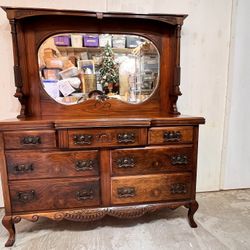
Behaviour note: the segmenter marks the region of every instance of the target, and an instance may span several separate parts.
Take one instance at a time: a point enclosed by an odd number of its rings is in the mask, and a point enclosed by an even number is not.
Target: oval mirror
[[[143,102],[149,98],[157,86],[159,79],[159,54],[157,49],[151,41],[141,36],[129,35],[104,34],[68,33],[64,33],[47,38],[41,45],[38,51],[38,55],[39,71],[42,85],[49,96],[59,103],[69,105],[80,103],[88,99],[107,97],[118,99],[125,102],[135,104]]]

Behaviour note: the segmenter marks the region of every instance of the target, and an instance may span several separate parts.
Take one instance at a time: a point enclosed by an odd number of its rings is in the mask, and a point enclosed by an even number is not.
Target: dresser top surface
[[[70,117],[51,117],[47,116],[43,117],[29,117],[20,119],[16,118],[3,120],[0,121],[0,130],[27,129],[42,129],[55,128],[60,129],[64,128],[97,127],[114,127],[139,126],[143,127],[156,126],[181,125],[196,125],[205,123],[205,119],[202,117],[196,117],[181,115],[176,116],[172,115],[167,116],[161,115],[139,116],[135,117],[127,115],[129,116],[124,116],[112,118],[107,117],[109,116],[104,116],[100,118],[92,118]]]

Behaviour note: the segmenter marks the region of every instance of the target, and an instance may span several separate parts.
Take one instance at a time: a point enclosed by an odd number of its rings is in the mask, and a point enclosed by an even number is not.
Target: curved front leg
[[[192,228],[196,228],[197,226],[196,222],[195,222],[193,217],[199,206],[197,201],[194,201],[190,203],[188,207],[187,205],[188,209],[189,207],[188,214],[189,223]]]
[[[13,245],[15,241],[15,226],[11,216],[4,216],[2,220],[2,223],[5,228],[6,228],[9,233],[9,237],[5,245],[7,247],[13,246]]]

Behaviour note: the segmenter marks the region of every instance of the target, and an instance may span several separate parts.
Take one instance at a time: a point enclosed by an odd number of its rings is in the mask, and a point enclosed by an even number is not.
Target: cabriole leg
[[[197,201],[194,201],[190,203],[188,207],[189,208],[188,213],[188,217],[189,223],[192,228],[196,228],[197,226],[196,222],[195,222],[193,217],[199,206]]]
[[[15,226],[11,216],[4,216],[2,220],[2,223],[5,228],[6,228],[9,233],[9,237],[5,245],[7,247],[13,246],[13,245],[15,241]]]

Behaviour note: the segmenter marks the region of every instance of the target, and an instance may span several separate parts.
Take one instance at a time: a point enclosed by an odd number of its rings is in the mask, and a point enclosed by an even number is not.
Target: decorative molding
[[[108,17],[118,18],[122,17],[130,19],[146,19],[159,21],[165,23],[172,25],[183,24],[183,20],[188,16],[183,14],[182,15],[178,15],[156,14],[146,14],[148,15],[143,14],[121,13],[98,12],[91,12],[83,11],[69,10],[65,11],[61,10],[43,9],[31,9],[33,8],[27,9],[19,8],[3,7],[3,9],[7,12],[9,20],[11,18],[20,19],[34,16],[45,15],[52,15],[56,16],[58,15],[79,16],[83,16],[96,17],[97,19],[110,18]]]
[[[182,95],[181,91],[180,90],[180,77],[181,73],[180,60],[180,48],[181,30],[182,24],[177,24],[176,27],[176,52],[175,67],[174,76],[174,80],[171,93],[170,94],[171,102],[172,100],[171,107],[171,113],[177,115],[181,114],[178,111],[177,107],[177,103],[178,97]]]
[[[24,214],[12,216],[13,223],[17,223],[21,221],[21,219],[25,219],[34,222],[38,221],[39,217],[45,217],[57,221],[65,220],[82,222],[86,222],[95,221],[103,218],[106,216],[110,216],[118,218],[124,218],[131,219],[140,217],[148,213],[151,213],[161,209],[166,208],[175,209],[183,205],[188,208],[196,209],[198,204],[195,200],[194,204],[193,201],[185,201],[181,202],[173,202],[154,204],[140,205],[120,207],[111,207],[95,208],[91,208],[71,210],[67,210],[47,212],[38,212],[35,214]],[[192,215],[189,216],[192,217]]]
[[[82,209],[84,210],[72,211],[74,212],[69,212],[58,214],[55,215],[56,220],[67,219],[65,220],[74,221],[84,221],[86,222],[91,221],[95,221],[101,219],[106,215],[106,211],[104,210],[96,211],[98,210],[92,209]]]
[[[156,209],[152,206],[147,206],[143,207],[137,207],[130,209],[125,208],[115,209],[111,209],[108,211],[108,215],[118,218],[126,218],[131,219],[140,217],[146,214],[147,213],[156,211],[154,210]]]
[[[96,134],[95,137],[96,142],[104,143],[108,143],[113,141],[114,139],[114,135],[111,133],[103,133],[99,134]]]
[[[20,115],[17,117],[20,118],[25,117],[25,111],[26,99],[22,90],[23,84],[20,69],[19,55],[18,40],[17,36],[16,19],[12,18],[14,19],[10,19],[9,21],[11,28],[12,40],[13,48],[14,66],[13,65],[15,79],[16,93],[15,91],[14,97],[18,98],[19,101],[21,105]]]
[[[110,109],[111,107],[111,103],[107,101],[106,102],[106,98],[105,100],[106,96],[102,96],[104,97],[101,99],[96,100],[96,101],[93,106],[90,106],[95,110],[100,110],[105,111]]]

